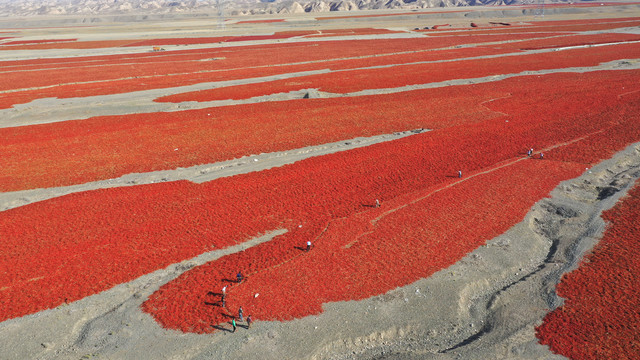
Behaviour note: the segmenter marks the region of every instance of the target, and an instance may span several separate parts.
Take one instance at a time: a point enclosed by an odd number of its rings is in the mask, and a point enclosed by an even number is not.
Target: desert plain
[[[593,281],[579,284],[603,310],[588,314],[573,310],[555,290],[565,275],[598,259],[584,257],[610,248],[599,245],[609,229],[618,229],[611,209],[639,196],[634,190],[640,175],[640,3],[631,2],[528,5],[221,17],[214,13],[160,15],[60,16],[0,19],[0,164],[0,359],[497,359],[636,358],[640,354],[637,301],[638,261],[640,231],[631,224],[623,251],[612,263],[625,265],[592,277]],[[543,326],[553,311],[563,311],[581,318]],[[244,318],[233,332],[231,322],[242,306]]]

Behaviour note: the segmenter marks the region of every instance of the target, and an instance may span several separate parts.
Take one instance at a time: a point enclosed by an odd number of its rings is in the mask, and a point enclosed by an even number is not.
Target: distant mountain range
[[[218,12],[217,0],[0,0],[0,17],[17,16],[52,15],[110,15],[135,13],[140,14],[158,14],[204,12]],[[219,0],[223,15],[283,14],[297,13],[385,9],[418,9],[440,7],[447,7],[481,5],[506,5],[528,3],[534,3],[539,0],[313,0],[309,1],[303,0]]]

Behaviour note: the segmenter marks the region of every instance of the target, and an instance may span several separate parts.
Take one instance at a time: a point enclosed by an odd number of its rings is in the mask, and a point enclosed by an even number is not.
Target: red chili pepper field
[[[521,222],[534,205],[557,187],[640,140],[640,36],[637,31],[640,18],[622,16],[588,23],[576,21],[525,23],[464,29],[401,31],[396,28],[308,29],[246,35],[104,39],[20,37],[17,33],[0,45],[0,52],[43,53],[41,58],[0,59],[0,203],[6,210],[0,211],[0,323],[87,298],[176,263],[245,242],[275,230],[284,231],[275,238],[185,271],[144,300],[139,308],[163,328],[198,334],[215,333],[240,306],[257,321],[288,321],[322,313],[326,303],[367,299],[432,276]],[[557,289],[565,304],[547,315],[536,336],[553,352],[575,359],[640,358],[638,305],[640,189],[637,185],[616,207],[603,214],[609,224],[604,237],[576,271],[565,276]],[[143,178],[157,171],[174,171],[262,154],[290,151],[417,129],[425,130],[409,136],[200,183],[184,180],[94,187],[129,173]],[[238,21],[239,26],[281,27],[288,22],[281,18]],[[77,55],[81,49],[109,49],[112,53]],[[59,194],[38,202],[31,195],[52,192]],[[221,306],[219,290],[227,284],[226,306]],[[45,56],[62,48],[69,57]],[[301,95],[311,90],[321,91],[316,98]],[[247,278],[236,284],[238,270]],[[56,108],[47,118],[47,103]]]
[[[640,292],[637,280],[640,264],[638,260],[640,256],[640,189],[638,182],[635,188],[614,208],[606,212],[603,217],[609,224],[603,238],[593,251],[584,258],[578,269],[566,275],[557,288],[559,295],[566,299],[564,305],[546,316],[543,324],[537,328],[538,336],[543,344],[549,345],[553,351],[573,359],[587,358],[602,359],[636,359],[640,354],[638,345],[640,330]]]

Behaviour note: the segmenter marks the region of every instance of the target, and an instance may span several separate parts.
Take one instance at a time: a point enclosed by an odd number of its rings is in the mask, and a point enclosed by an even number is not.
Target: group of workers
[[[227,284],[222,288],[221,295],[221,306],[226,307]],[[244,314],[242,306],[240,306],[238,312],[238,321],[242,322],[244,319]],[[243,282],[244,277],[240,271],[236,274],[236,282],[239,283]],[[236,317],[234,315],[231,322],[232,328],[232,332],[235,332],[237,327],[236,321]],[[250,314],[246,319],[247,329],[249,329],[253,320]]]

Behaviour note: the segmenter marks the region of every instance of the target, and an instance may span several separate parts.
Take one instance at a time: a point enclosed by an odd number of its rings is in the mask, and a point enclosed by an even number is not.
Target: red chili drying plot
[[[422,241],[413,245],[424,254],[462,254],[520,219],[531,203],[547,193],[558,181],[576,176],[583,168],[583,164],[559,162],[550,154],[545,161],[523,158],[525,148],[548,149],[618,125],[640,130],[639,117],[611,120],[602,115],[612,108],[629,107],[628,114],[640,114],[640,101],[619,95],[620,87],[634,84],[634,72],[602,72],[595,74],[559,74],[544,78],[528,77],[499,82],[486,86],[462,87],[461,92],[497,88],[502,96],[483,105],[494,108],[519,110],[514,114],[469,121],[392,142],[306,160],[279,168],[222,179],[199,185],[177,182],[78,193],[6,211],[0,213],[0,259],[0,319],[13,318],[82,298],[152,271],[211,250],[229,246],[274,229],[285,228],[290,232],[263,246],[238,254],[242,271],[258,279],[254,273],[294,254],[292,245],[300,246],[303,239],[315,238],[331,223],[324,237],[318,239],[318,247],[346,246],[355,258],[339,258],[317,252],[320,259],[330,258],[337,263],[335,276],[352,285],[348,260],[363,257],[377,265],[387,261],[387,252],[408,263],[412,260],[402,256],[398,227],[406,221],[417,224],[408,237]],[[146,306],[168,326],[204,332],[217,315],[201,312],[183,313],[183,296],[167,291],[177,285],[171,284],[154,297],[154,306]],[[471,229],[454,226],[460,218],[471,217],[474,207],[484,208],[495,202],[487,197],[486,186],[495,186],[495,192],[512,194],[499,204],[504,216],[496,215],[468,238]],[[288,311],[274,312],[281,317],[303,316],[318,309],[319,304],[345,295],[325,284],[313,281],[312,293],[321,295],[316,303],[291,302]],[[407,266],[406,274],[390,278],[374,289],[381,291],[398,286],[455,261],[456,257],[434,257],[433,266],[422,270]],[[451,184],[450,190],[437,192],[425,200],[377,220],[374,234],[360,236],[378,214],[421,198]],[[288,300],[294,290],[286,289],[279,295],[261,291],[272,304],[247,303],[258,313]],[[380,270],[372,264],[363,267],[357,278],[368,285],[379,281]],[[235,306],[257,288],[239,288],[230,292],[229,306]],[[315,277],[309,258],[297,257],[301,265],[295,273]],[[200,297],[199,284],[177,283],[189,296]],[[425,220],[424,210],[440,203],[441,217]],[[279,266],[285,274],[274,272],[268,276],[287,278],[296,267]],[[183,323],[170,313],[172,308],[198,323]],[[464,170],[466,181],[453,186],[458,169]],[[445,235],[451,236],[429,240],[422,230]],[[238,271],[212,266],[212,275]],[[380,198],[384,206],[376,210],[365,206]],[[503,170],[470,177],[514,161]],[[356,297],[369,296],[364,287],[352,294]],[[436,242],[460,234],[460,241]],[[372,246],[384,240],[385,244],[378,253]],[[551,84],[559,93],[540,91]],[[535,179],[536,186],[527,187],[525,179]],[[627,145],[625,138],[616,143],[619,149]],[[223,280],[213,276],[207,284]],[[460,203],[461,198],[479,202]]]
[[[104,65],[121,65],[122,63],[141,62],[158,62],[158,58],[165,61],[188,60],[198,60],[210,58],[214,55],[223,55],[238,60],[242,60],[244,55],[248,55],[254,52],[260,52],[268,54],[277,51],[295,51],[299,48],[307,48],[311,46],[319,46],[315,43],[309,44],[274,44],[220,48],[213,48],[167,51],[163,52],[153,52],[122,54],[91,56],[71,58],[33,59],[27,60],[5,61],[0,63],[0,69],[19,70],[18,66],[25,66],[24,70],[31,70],[40,65],[47,67],[52,64],[56,67],[62,67],[70,63],[76,66],[86,63],[86,65],[93,65],[97,64]]]
[[[242,64],[237,61],[246,61],[235,52],[241,50],[227,50],[206,49],[197,51],[185,51],[157,52],[145,54],[133,54],[126,56],[121,56],[90,57],[78,59],[67,59],[61,63],[59,59],[46,62],[5,62],[5,66],[0,67],[4,74],[19,72],[30,76],[34,73],[53,76],[75,76],[70,84],[75,84],[83,82],[99,82],[99,78],[90,79],[84,76],[85,72],[98,71],[104,74],[104,67],[114,71],[136,67],[142,68],[133,78],[155,77],[185,75],[200,75],[206,77],[212,72],[230,71],[234,72],[247,71],[249,76],[260,76],[252,74],[260,70],[267,72],[272,69],[279,69],[278,72],[299,71],[305,67],[298,64],[299,60],[291,63],[273,64]],[[248,51],[243,47],[242,55],[256,55],[261,54],[265,56],[274,51],[285,51],[289,52],[315,49],[315,45],[299,45],[290,47],[282,46],[277,50],[273,48],[258,48]],[[55,84],[51,81],[44,83],[34,83],[29,85],[53,86],[65,86],[64,82]],[[70,74],[67,68],[82,69],[84,71],[76,75]],[[291,70],[286,68],[279,70],[285,66],[295,67]],[[126,76],[118,79],[132,79]],[[172,64],[174,68],[170,68],[167,64]],[[155,67],[155,72],[151,72]],[[334,60],[330,58],[326,60]]]
[[[133,172],[144,172],[221,161],[258,153],[279,151],[363,136],[369,136],[418,128],[438,128],[481,121],[509,114],[523,114],[534,119],[553,115],[572,119],[591,112],[598,112],[633,100],[632,95],[617,97],[638,88],[637,71],[617,71],[581,74],[561,74],[536,78],[525,77],[473,86],[449,87],[394,94],[352,98],[310,99],[303,101],[276,102],[179,112],[100,117],[84,120],[23,127],[0,129],[0,134],[5,141],[0,146],[4,155],[0,160],[4,173],[0,180],[0,190],[11,191],[42,187],[60,186],[116,177]],[[591,131],[599,130],[601,122],[585,123],[576,120],[575,125]],[[541,95],[532,95],[528,89],[535,89]],[[551,129],[540,129],[545,134]],[[238,129],[243,129],[244,133],[238,134]]]
[[[355,28],[353,29],[333,29],[318,31],[316,33],[305,36],[309,38],[318,37],[344,36],[353,35],[363,35],[384,34],[401,33],[405,31],[384,29],[366,28]]]
[[[568,25],[571,26],[576,25],[580,25],[587,26],[587,30],[590,24],[613,23],[635,21],[640,20],[640,17],[626,17],[622,18],[613,18],[593,19],[589,19],[585,25],[585,20],[553,20],[541,21],[537,20],[531,24],[534,26],[545,26],[549,25],[556,26],[564,26]]]
[[[416,281],[452,264],[483,243],[505,231],[523,218],[531,205],[549,192],[559,181],[580,174],[581,166],[556,162],[526,161],[519,164],[471,179],[439,192],[429,189],[384,202],[383,208],[370,210],[316,224],[304,224],[303,228],[269,242],[196,268],[164,286],[143,305],[143,309],[153,315],[162,326],[187,332],[205,333],[216,331],[212,326],[226,322],[228,314],[236,314],[239,306],[259,320],[286,320],[322,313],[322,303],[364,299]],[[209,293],[217,293],[239,270],[249,279],[238,285],[231,284],[225,307],[216,306],[220,297]],[[314,246],[312,252],[306,253],[299,250],[308,239],[312,239]]]
[[[640,291],[638,287],[638,278],[640,274],[640,227],[638,221],[640,217],[640,181],[619,204],[603,213],[603,218],[610,223],[603,237],[593,250],[581,263],[577,270],[565,275],[557,288],[558,295],[566,299],[563,305],[546,316],[543,324],[536,329],[538,337],[541,343],[549,346],[553,352],[574,359],[640,359],[639,335],[640,331]]]
[[[5,156],[0,157],[3,175],[0,179],[0,189],[4,191],[75,184],[100,179],[113,178],[127,173],[169,169],[238,158],[246,155],[278,151],[326,143],[363,136],[370,136],[418,128],[433,128],[487,119],[499,115],[479,104],[492,99],[506,96],[507,92],[479,91],[441,88],[430,91],[408,93],[400,99],[395,95],[390,95],[345,99],[312,99],[302,102],[275,102],[178,112],[99,117],[85,120],[0,129],[0,136],[5,139],[0,148]]]
[[[558,39],[553,39],[552,43],[547,39],[530,40],[517,43],[506,44],[502,48],[513,48],[521,50],[531,50],[552,48],[601,44],[625,42],[636,42],[640,41],[640,36],[633,34],[598,34],[596,35],[579,35],[565,36]],[[635,46],[640,45],[636,43]]]
[[[6,90],[30,87],[54,86],[82,82],[93,82],[124,79],[128,80],[143,77],[160,77],[172,74],[188,75],[195,76],[200,72],[207,71],[237,70],[243,67],[263,66],[262,61],[245,60],[239,59],[245,63],[237,63],[233,52],[215,51],[210,51],[206,53],[201,53],[191,59],[178,60],[165,57],[160,61],[154,58],[141,63],[132,58],[127,61],[118,60],[113,63],[90,63],[85,66],[76,66],[73,72],[66,68],[57,68],[41,70],[30,68],[19,71],[13,69],[4,73],[0,85]],[[254,55],[261,52],[266,57],[265,53],[259,50],[251,52],[245,51],[245,55]],[[10,82],[21,77],[25,82],[18,84]],[[206,81],[207,72],[199,75]],[[248,69],[249,72],[257,73],[256,69]]]
[[[562,34],[554,33],[556,34],[545,34],[545,36],[554,36],[549,38],[526,40],[517,42],[494,45],[495,48],[505,51],[510,50],[531,50],[548,49],[566,47],[590,45],[607,44],[629,42],[636,42],[640,41],[640,36],[633,34],[623,34],[613,33],[589,35],[569,35],[557,36]],[[461,35],[465,37],[470,35]]]
[[[273,75],[269,71],[285,73],[291,73],[297,71],[305,71],[329,69],[334,70],[343,70],[355,68],[391,65],[400,65],[406,63],[443,60],[499,54],[505,51],[488,47],[480,47],[478,48],[470,48],[410,53],[394,55],[387,55],[353,59],[328,61],[309,64],[275,68],[253,69],[254,76],[261,76]],[[231,99],[244,99],[255,96],[259,96],[282,92],[296,91],[301,89],[319,87],[321,83],[315,83],[315,79],[322,79],[326,77],[333,79],[344,73],[335,74],[324,74],[316,76],[293,77],[285,80],[262,82],[245,85],[219,88],[171,95],[158,98],[154,101],[161,102],[204,101]],[[367,85],[362,83],[362,87]],[[251,74],[247,71],[247,75]]]
[[[112,65],[119,65],[131,63],[150,63],[184,61],[194,61],[212,58],[212,52],[223,53],[233,53],[228,49],[225,50],[206,48],[204,49],[178,50],[174,51],[154,52],[153,51],[137,53],[91,56],[68,58],[51,58],[9,61],[0,62],[0,70],[5,71],[34,70],[49,70],[67,67],[75,68],[81,66]]]
[[[5,50],[34,50],[57,49],[93,49],[125,46],[133,41],[138,41],[136,40],[106,40],[104,41],[87,41],[65,42],[60,42],[36,44],[31,44],[6,46],[0,46],[0,51]]]
[[[583,140],[580,144],[572,144],[556,149],[551,150],[548,155],[568,161],[582,163],[591,166],[596,164],[601,160],[609,158],[614,154],[621,150],[619,144],[622,142],[630,143],[637,142],[640,137],[640,127],[628,122],[632,120],[640,124],[640,117],[633,107],[623,106],[611,109],[601,115],[611,120],[614,125],[605,129],[601,132],[594,134],[588,138]],[[637,94],[634,101],[639,102],[640,98],[639,94]]]
[[[273,66],[228,70],[213,70],[202,72],[165,75],[150,75],[145,77],[127,78],[120,80],[113,80],[97,81],[84,84],[73,84],[53,86],[35,90],[16,91],[0,95],[0,108],[8,108],[17,104],[27,103],[40,98],[55,97],[62,98],[95,96],[144,90],[198,84],[196,83],[230,80],[315,70],[330,68],[335,69],[342,69],[393,64],[401,64],[406,62],[429,61],[498,54],[506,51],[488,47],[480,47],[435,51],[423,51],[394,55],[386,55],[363,57],[345,60],[322,60],[306,64]],[[173,57],[161,59],[144,59],[147,63],[175,61]],[[62,66],[67,67],[67,64],[50,64],[55,67]],[[183,60],[201,62],[204,60]],[[105,64],[94,64],[99,67]],[[218,62],[212,58],[211,62]],[[263,86],[258,83],[254,86]],[[181,94],[175,97],[185,96]]]
[[[295,32],[277,33],[270,35],[250,35],[233,37],[225,41],[228,42],[251,41],[260,40],[266,40],[285,39],[297,36],[301,36],[309,34],[313,32],[307,31],[302,31],[300,32]]]
[[[341,55],[335,44],[320,43],[302,46],[295,46],[279,44],[271,46],[249,47],[232,50],[217,50],[213,49],[180,51],[161,53],[119,55],[99,57],[88,57],[60,62],[60,60],[36,60],[3,62],[1,69],[6,72],[3,77],[5,80],[4,89],[27,87],[47,86],[88,81],[93,82],[121,78],[125,81],[143,77],[161,77],[171,73],[180,73],[184,75],[205,70],[214,71],[236,67],[274,65],[274,60],[299,61],[302,54],[309,60],[309,54],[335,54],[335,57],[363,55],[353,53],[354,49],[364,51],[371,56],[371,42],[364,42],[350,42],[347,54]],[[451,45],[451,40],[441,41],[419,39],[415,46],[423,46],[428,43],[429,47]],[[59,97],[74,96],[83,96],[77,93],[69,94],[62,89],[50,89],[44,96],[55,90],[62,90],[57,93]],[[377,43],[373,48],[382,48],[396,51],[386,40],[384,43]],[[114,93],[115,89],[109,90],[111,84],[105,83],[98,86],[105,93]],[[16,94],[5,95],[5,107],[13,104],[10,99]],[[266,59],[261,63],[247,63],[247,59]],[[34,71],[39,64],[48,68],[40,71]],[[25,100],[32,99],[34,95],[19,95]],[[283,53],[292,54],[291,58],[283,58]],[[73,73],[64,69],[74,67]],[[326,56],[322,59],[316,58],[316,60],[330,60]],[[20,77],[19,82],[11,77]],[[138,41],[131,45],[141,45]],[[426,57],[431,57],[429,53],[424,53]],[[19,70],[29,70],[26,74]],[[121,84],[113,84],[116,89]],[[354,68],[355,64],[345,66]],[[403,41],[403,46],[409,42]],[[454,43],[461,42],[457,39]],[[260,54],[256,57],[253,53]],[[154,40],[148,40],[154,44]],[[171,66],[165,66],[170,62]],[[278,58],[270,57],[274,55]]]
[[[126,45],[126,47],[139,46],[168,45],[181,45],[202,44],[213,43],[230,42],[256,40],[282,39],[309,35],[317,33],[317,31],[284,31],[271,34],[252,36],[236,36],[214,37],[182,38],[175,38],[153,39],[140,41]]]
[[[18,244],[7,242],[1,252],[6,269],[25,269],[3,277],[3,295],[33,294],[34,303],[3,301],[8,307],[0,313],[15,314],[53,306],[63,298],[73,300],[91,294],[96,288],[118,283],[132,274],[141,274],[208,249],[226,246],[255,234],[287,225],[294,219],[296,223],[303,221],[299,216],[321,210],[330,214],[345,215],[367,201],[372,193],[384,200],[398,194],[397,187],[407,187],[408,183],[398,182],[396,164],[376,157],[380,165],[371,167],[372,155],[365,152],[359,159],[342,159],[338,156],[331,157],[331,164],[320,165],[318,160],[307,161],[308,169],[298,171],[299,165],[198,186],[184,182],[108,190],[78,194],[3,212],[1,229],[3,238],[21,240]],[[70,290],[52,291],[50,296],[36,296],[50,281]],[[429,173],[426,177],[407,176],[407,182],[433,183],[434,175]],[[340,169],[340,164],[360,164],[347,173]],[[427,152],[412,145],[424,164]],[[83,258],[91,258],[95,270],[87,269]],[[55,245],[37,240],[50,238],[55,233]],[[430,166],[423,167],[406,170],[425,173]],[[393,152],[381,151],[382,158],[394,157]],[[283,199],[274,197],[277,193],[289,195]],[[19,245],[27,243],[32,244],[27,250]],[[371,176],[376,169],[381,179]],[[312,176],[319,171],[324,172],[322,177]],[[483,140],[477,136],[477,126],[474,141]],[[85,256],[76,258],[78,250]],[[336,190],[343,195],[334,198]],[[354,181],[363,181],[355,188]],[[443,151],[443,155],[451,155],[450,151]],[[486,163],[487,158],[475,159]],[[203,215],[194,217],[194,211]],[[494,145],[495,141],[482,141]],[[445,178],[441,170],[438,177]],[[327,169],[334,169],[330,175]]]
[[[560,69],[568,67],[592,66],[618,59],[640,57],[640,47],[636,44],[626,44],[611,48],[599,49],[578,49],[538,54],[509,56],[498,60],[494,58],[488,59],[467,60],[452,62],[405,65],[400,65],[384,69],[369,69],[342,71],[325,74],[307,76],[261,83],[219,88],[168,96],[156,100],[162,102],[203,101],[234,99],[246,99],[251,97],[313,88],[332,93],[347,93],[370,89],[389,88],[458,79],[478,78],[492,75],[509,74],[547,69]],[[640,36],[635,36],[639,41]],[[495,65],[499,60],[499,66]]]
[[[121,62],[122,57],[104,57],[105,60],[113,59],[113,63],[91,64],[73,67],[73,72],[66,68],[37,70],[30,66],[20,71],[14,67],[21,64],[34,64],[30,61],[22,62],[5,62],[13,68],[6,70],[0,80],[0,90],[9,90],[83,82],[91,82],[149,76],[163,76],[168,74],[191,73],[262,66],[272,66],[280,64],[293,64],[312,61],[335,60],[351,57],[382,55],[379,49],[384,49],[385,55],[400,52],[444,48],[462,44],[487,42],[501,40],[492,35],[468,37],[403,39],[354,40],[337,41],[297,44],[276,44],[223,49],[198,50],[194,58],[179,62],[174,60],[163,63],[152,62],[138,63],[132,60],[137,57],[128,56],[129,61]],[[520,37],[525,40],[538,36],[525,34]],[[206,59],[215,59],[215,61],[193,61]],[[136,43],[138,40],[132,40],[127,43]],[[504,39],[513,40],[512,36]],[[100,57],[91,57],[92,60]]]
[[[274,67],[265,67],[234,70],[214,71],[198,73],[187,73],[172,75],[152,75],[144,77],[99,81],[82,84],[72,84],[55,86],[34,90],[18,91],[0,94],[0,108],[8,108],[16,104],[27,103],[36,99],[50,97],[67,98],[114,94],[161,88],[190,85],[206,82],[222,81],[276,75],[285,73],[312,70],[326,67],[320,63],[314,66],[306,64]]]

